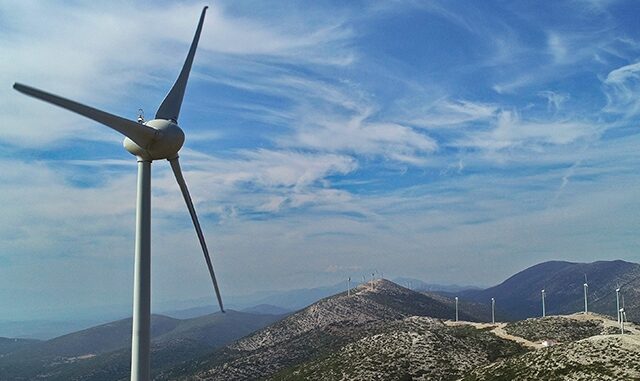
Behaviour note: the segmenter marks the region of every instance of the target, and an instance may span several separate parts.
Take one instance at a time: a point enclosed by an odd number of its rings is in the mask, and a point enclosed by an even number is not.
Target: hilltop
[[[423,294],[407,289],[387,280],[380,279],[356,288],[351,296],[343,293],[324,299],[278,322],[232,344],[206,358],[187,363],[161,375],[161,379],[196,378],[218,380],[251,379],[266,377],[310,361],[315,361],[336,352],[346,345],[377,335],[390,334],[394,331],[402,332],[424,331],[434,327],[449,332],[448,328],[436,319],[452,319],[456,311],[447,304]],[[474,320],[473,316],[461,313],[461,319]],[[425,317],[415,321],[416,317]]]

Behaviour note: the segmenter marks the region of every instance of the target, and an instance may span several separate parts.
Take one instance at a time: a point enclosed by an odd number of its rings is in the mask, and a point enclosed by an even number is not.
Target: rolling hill
[[[262,378],[309,361],[313,361],[333,353],[346,345],[387,330],[390,324],[399,324],[406,319],[413,317],[427,317],[424,324],[442,324],[432,318],[450,318],[455,315],[452,307],[426,295],[405,288],[386,280],[376,280],[371,288],[369,284],[359,286],[351,297],[343,293],[322,300],[280,321],[203,358],[188,362],[160,375],[159,379],[187,379],[196,378],[225,380]],[[473,319],[473,317],[461,312],[460,319]]]
[[[635,307],[640,307],[640,264],[618,260],[614,261],[602,261],[590,263],[577,263],[558,261],[545,262],[526,269],[514,275],[498,285],[484,290],[467,290],[459,293],[460,298],[478,303],[487,303],[493,296],[502,313],[508,314],[504,318],[515,320],[541,315],[541,290],[546,289],[546,308],[548,314],[568,314],[583,310],[583,291],[584,275],[587,275],[589,287],[589,310],[616,317],[616,300],[615,291],[617,282],[622,286],[622,292],[626,299],[628,312],[627,317],[631,320],[640,320],[640,311]]]
[[[91,328],[49,340],[30,344],[7,352],[0,359],[0,380],[28,380],[36,378],[47,380],[109,380],[126,379],[129,375],[131,331],[131,319],[129,318]],[[229,343],[254,331],[277,321],[282,316],[243,313],[229,310],[226,314],[218,313],[191,319],[175,319],[160,315],[152,315],[152,335],[153,369],[158,370],[171,366],[176,363],[197,357]]]

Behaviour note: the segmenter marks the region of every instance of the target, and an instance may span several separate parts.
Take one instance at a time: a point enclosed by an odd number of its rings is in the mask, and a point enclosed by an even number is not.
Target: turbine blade
[[[35,88],[14,82],[13,88],[22,93],[79,114],[111,128],[119,132],[133,141],[139,146],[144,148],[152,141],[156,134],[156,130],[152,128],[136,122],[90,107],[79,103]]]
[[[155,119],[167,119],[177,122],[186,87],[196,50],[200,36],[206,11],[208,7],[205,6],[202,11],[198,25],[189,51],[181,71],[176,81],[156,112]]]
[[[198,238],[200,242],[207,265],[212,281],[221,311],[225,313],[221,296],[215,275],[211,259],[206,244],[190,195],[179,164],[178,157],[174,158],[169,160],[172,169],[179,186],[193,222]]]

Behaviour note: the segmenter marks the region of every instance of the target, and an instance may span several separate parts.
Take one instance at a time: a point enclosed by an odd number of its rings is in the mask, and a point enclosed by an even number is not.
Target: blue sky
[[[183,168],[205,230],[225,299],[263,289],[286,289],[331,284],[378,270],[388,277],[409,276],[435,283],[491,285],[532,264],[551,259],[582,261],[621,259],[637,261],[640,248],[640,154],[640,30],[636,20],[640,4],[633,1],[577,0],[548,2],[524,1],[253,2],[216,1],[209,9],[180,119],[188,138],[181,153]],[[184,59],[203,4],[114,1],[110,3],[5,1],[0,2],[0,184],[0,320],[53,315],[59,310],[78,311],[131,302],[136,161],[121,147],[121,136],[103,126],[19,94],[10,88],[15,80],[133,119],[140,107],[151,117],[176,77]],[[196,237],[167,162],[153,165],[153,303],[213,296]]]

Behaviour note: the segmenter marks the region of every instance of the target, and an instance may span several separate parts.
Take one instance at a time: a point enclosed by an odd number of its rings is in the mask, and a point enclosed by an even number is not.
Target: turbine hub
[[[176,157],[184,142],[185,138],[184,133],[178,125],[171,120],[161,119],[156,119],[145,122],[144,125],[156,129],[156,134],[154,138],[147,143],[145,147],[141,147],[130,139],[126,137],[123,142],[124,148],[133,155],[145,160],[170,159]]]

